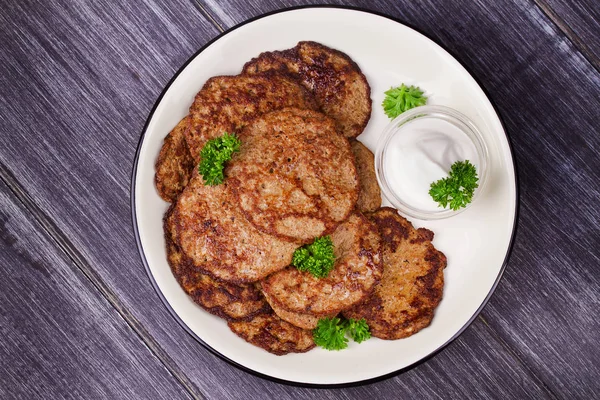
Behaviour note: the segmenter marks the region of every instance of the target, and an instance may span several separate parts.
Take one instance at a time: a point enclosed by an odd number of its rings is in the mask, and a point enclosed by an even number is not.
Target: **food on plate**
[[[157,160],[155,164],[155,185],[160,196],[164,200],[168,202],[173,202],[188,183],[192,171],[195,164],[189,152],[185,138],[185,132],[189,125],[190,116],[185,116],[165,138]]]
[[[294,47],[288,50],[265,52],[248,62],[243,69],[243,74],[255,74],[267,71],[277,71],[290,73],[314,94],[322,112],[335,120],[337,129],[345,136],[349,138],[355,138],[363,131],[369,120],[371,113],[370,87],[366,78],[358,66],[348,55],[318,43],[309,41],[304,41],[299,43]]]
[[[217,280],[192,268],[187,268],[181,278],[180,284],[186,293],[198,304],[210,313],[227,320],[248,320],[257,315],[268,311],[270,308],[264,297],[256,288],[253,284],[234,284]]]
[[[165,216],[163,221],[165,237],[167,244],[167,259],[173,273],[183,290],[198,304],[210,313],[227,320],[248,320],[258,314],[269,311],[269,306],[259,290],[252,284],[242,284],[238,285],[217,280],[193,268],[187,256],[183,254],[176,243],[176,227],[173,221],[172,206]]]
[[[246,219],[227,181],[219,186],[205,186],[201,176],[195,173],[190,182],[178,198],[173,211],[177,232],[177,239],[181,249],[189,257],[195,268],[218,279],[235,283],[254,282],[289,265],[297,245],[259,231]]]
[[[406,86],[403,82],[400,86],[391,88],[385,92],[386,96],[382,102],[382,106],[387,116],[392,119],[406,111],[413,108],[427,104],[427,98],[419,87],[412,86]]]
[[[300,271],[309,273],[318,278],[323,278],[328,276],[335,263],[334,245],[329,235],[317,238],[310,244],[300,247],[294,252],[292,260],[292,265]]]
[[[377,225],[383,242],[383,275],[379,284],[375,288],[373,294],[366,300],[342,313],[346,318],[365,319],[373,336],[383,339],[399,339],[412,335],[430,324],[434,314],[434,310],[442,299],[444,279],[443,271],[447,263],[445,255],[436,249],[431,242],[434,236],[433,232],[424,228],[415,229],[409,221],[399,215],[396,209],[384,207],[370,215],[370,219]]]
[[[198,167],[198,171],[202,176],[205,184],[213,186],[221,183],[225,180],[224,171],[225,165],[231,158],[234,153],[239,152],[241,144],[240,140],[234,135],[226,133],[224,135],[210,140],[204,145],[200,153],[200,162]]]
[[[374,156],[372,152],[358,140],[353,140],[351,143],[351,149],[355,157],[358,175],[360,189],[357,204],[358,210],[362,212],[373,212],[381,206],[381,193],[376,176],[374,162]]]
[[[463,115],[454,110],[441,106],[425,106],[408,111],[390,124],[384,132],[378,149],[379,159],[378,171],[383,190],[387,197],[396,207],[409,214],[423,218],[447,215],[471,203],[476,194],[475,189],[479,186],[477,173],[480,169],[485,175],[486,157],[485,143],[481,139],[476,127]]]
[[[291,312],[278,305],[266,292],[262,292],[265,298],[269,305],[273,310],[275,314],[283,320],[288,322],[297,327],[304,329],[315,329],[321,317],[310,313]],[[338,313],[333,313],[328,316],[332,317]]]
[[[232,321],[228,323],[229,328],[236,334],[245,340],[274,354],[279,355],[287,354],[291,352],[298,353],[302,353],[310,350],[315,347],[312,331],[299,328],[281,319],[273,313],[268,313],[256,316],[249,321]]]
[[[370,338],[371,336],[368,325],[364,319],[359,320],[339,318],[324,318],[318,321],[316,328],[313,333],[313,337],[315,344],[328,350],[341,350],[347,348],[348,344],[348,334],[355,342],[360,343]]]
[[[360,343],[371,338],[370,329],[367,324],[365,319],[356,320],[352,319],[348,319],[346,324],[348,333],[355,342]]]
[[[463,161],[457,161],[451,165],[451,169],[447,177],[431,183],[429,194],[434,201],[438,202],[439,206],[443,208],[448,206],[455,211],[468,205],[472,200],[475,190],[478,186],[478,176],[475,166],[468,160]]]
[[[373,336],[388,339],[406,337],[428,325],[441,298],[446,258],[430,244],[434,233],[422,228],[415,229],[392,208],[381,208],[381,193],[376,179],[373,153],[355,138],[363,131],[371,115],[370,86],[358,67],[346,54],[314,42],[301,42],[292,49],[263,53],[246,64],[241,75],[211,77],[197,94],[187,116],[167,135],[156,163],[155,183],[161,198],[172,203],[163,220],[168,264],[181,287],[192,300],[211,314],[227,320],[230,330],[246,341],[277,355],[307,351],[318,345],[331,351],[347,348],[349,337],[359,343]],[[417,89],[404,87],[402,107],[421,101],[409,98]]]
[[[287,311],[322,316],[330,315],[341,311],[359,302],[369,296],[382,275],[381,241],[376,226],[360,213],[355,213],[338,227],[331,235],[334,244],[335,260],[335,266],[326,278],[317,278],[306,272],[302,272],[294,267],[290,267],[270,275],[261,281],[261,288],[268,296],[270,301]]]
[[[243,145],[240,152],[233,157],[227,168],[228,180],[231,184],[246,218],[261,231],[300,244],[311,242],[314,238],[330,233],[338,224],[346,219],[355,207],[359,188],[354,158],[347,139],[336,133],[333,121],[318,111],[289,108],[262,115],[246,126],[240,135]]]
[[[201,149],[207,141],[221,136],[225,133],[234,133],[238,131],[257,116],[267,112],[291,106],[301,108],[318,109],[312,94],[298,82],[289,76],[273,72],[251,76],[217,76],[209,79],[197,95],[190,109],[190,114],[185,118],[181,122],[166,139],[155,167],[156,173],[155,178],[160,195],[166,201],[173,202],[186,185],[194,167],[198,165]]]
[[[219,76],[210,78],[198,94],[190,108],[190,127],[186,134],[186,140],[192,156],[196,162],[200,162],[200,151],[206,142],[227,133],[236,133],[259,115],[287,107],[295,107],[303,109],[313,109],[317,108],[312,94],[291,77],[278,73],[271,72],[253,76],[238,75],[234,76]]]

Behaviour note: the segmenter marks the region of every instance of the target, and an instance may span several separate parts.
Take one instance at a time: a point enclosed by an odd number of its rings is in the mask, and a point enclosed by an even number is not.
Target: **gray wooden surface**
[[[0,368],[2,372],[0,398],[30,398],[135,397],[141,392],[149,397],[169,399],[189,396],[160,361],[147,349],[133,330],[119,317],[118,313],[105,298],[99,296],[93,285],[74,265],[65,253],[57,249],[53,241],[35,220],[21,202],[16,199],[4,183],[0,181],[0,240],[2,244],[0,279]]]
[[[596,0],[571,0],[567,1],[553,0],[534,0],[548,17],[577,48],[587,60],[597,68],[595,69],[600,69],[600,3]]]
[[[354,388],[321,390],[287,386],[252,376],[218,359],[196,342],[173,320],[150,285],[137,252],[130,218],[129,189],[133,158],[145,119],[165,84],[191,54],[222,31],[253,16],[309,1],[143,1],[131,3],[107,0],[70,2],[65,0],[33,1],[2,0],[0,18],[0,181],[2,277],[0,299],[0,398],[279,398],[594,398],[600,389],[598,302],[600,286],[600,193],[599,174],[600,76],[597,1],[563,2],[559,0],[511,1],[335,2],[379,11],[412,25],[442,44],[474,74],[496,104],[514,145],[521,185],[521,212],[517,240],[503,280],[483,313],[459,339],[428,361],[404,373],[381,382]]]

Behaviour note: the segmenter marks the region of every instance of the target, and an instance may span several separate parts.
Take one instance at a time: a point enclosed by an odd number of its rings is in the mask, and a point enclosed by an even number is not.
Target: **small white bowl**
[[[466,210],[476,201],[484,186],[487,176],[488,152],[485,142],[477,126],[463,114],[449,107],[436,105],[426,105],[408,110],[397,117],[385,128],[376,148],[375,157],[375,168],[378,182],[386,198],[401,212],[411,217],[428,220],[447,218],[458,214]],[[434,211],[409,204],[400,194],[392,189],[388,178],[395,172],[386,170],[386,160],[391,139],[406,132],[405,128],[411,123],[419,119],[440,119],[453,125],[465,134],[472,143],[477,153],[478,159],[476,163],[478,178],[478,187],[475,191],[471,203],[458,210],[440,207]]]

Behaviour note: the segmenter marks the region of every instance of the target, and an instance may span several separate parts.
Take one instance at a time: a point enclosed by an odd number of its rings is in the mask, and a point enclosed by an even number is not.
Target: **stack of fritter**
[[[292,49],[264,53],[247,63],[239,76],[216,76],[208,80],[196,97],[188,115],[166,137],[156,164],[155,183],[161,198],[172,203],[163,220],[169,265],[184,291],[197,303],[209,312],[227,320],[232,331],[249,342],[278,355],[309,350],[314,347],[311,331],[320,318],[341,314],[354,318],[366,318],[374,336],[386,339],[405,337],[428,325],[441,298],[445,257],[431,246],[432,232],[422,229],[416,230],[393,209],[381,208],[381,197],[375,176],[372,153],[355,139],[365,128],[371,113],[370,87],[359,68],[347,55],[314,42],[301,42]],[[201,149],[207,141],[225,133],[236,134],[243,145],[227,165],[224,184],[208,187],[196,170]],[[317,237],[330,234],[337,262],[327,278],[319,279],[290,266],[294,250]]]

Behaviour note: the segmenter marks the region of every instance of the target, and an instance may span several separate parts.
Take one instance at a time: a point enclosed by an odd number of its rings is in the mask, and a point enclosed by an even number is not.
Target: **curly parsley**
[[[449,176],[432,183],[431,184],[429,192],[434,201],[438,202],[440,207],[446,208],[449,205],[451,209],[455,211],[469,204],[472,200],[475,190],[478,186],[478,178],[475,166],[468,160],[464,161],[458,161],[452,164]]]
[[[318,278],[323,278],[328,276],[334,265],[335,260],[333,243],[330,236],[325,236],[315,239],[313,243],[299,248],[294,252],[291,264],[301,271],[306,271]]]
[[[356,320],[352,319],[348,319],[348,325],[347,329],[350,335],[355,342],[360,343],[370,338],[371,334],[368,326],[365,319]]]
[[[347,320],[336,317],[333,318],[324,318],[319,320],[316,327],[313,331],[313,337],[315,344],[328,350],[341,350],[347,348],[348,344],[348,339],[345,334],[348,333],[358,344],[371,337],[370,331],[365,319],[358,320],[350,319]]]
[[[224,180],[224,174],[223,172],[226,162],[229,161],[234,153],[239,151],[241,143],[237,136],[226,133],[223,136],[210,140],[204,145],[200,153],[200,161],[198,169],[204,180],[205,185],[216,185],[221,184]]]
[[[319,320],[317,326],[313,331],[313,338],[316,344],[328,350],[341,350],[347,348],[348,339],[345,336],[346,329],[340,318],[335,317],[333,318],[325,318]]]

